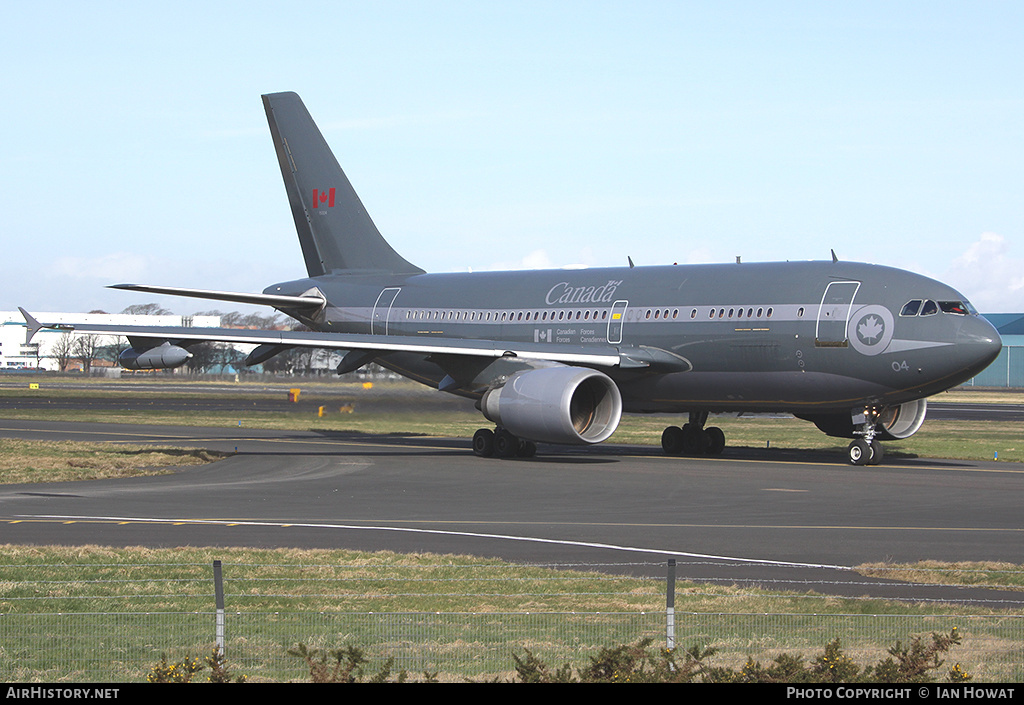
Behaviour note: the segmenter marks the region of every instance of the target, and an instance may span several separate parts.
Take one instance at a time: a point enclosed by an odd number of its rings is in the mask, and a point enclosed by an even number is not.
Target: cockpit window
[[[922,302],[923,301],[915,299],[907,302],[901,311],[900,316],[916,316],[920,309]]]
[[[963,302],[957,301],[944,301],[939,303],[941,310],[945,313],[963,315],[967,315],[969,312]]]
[[[925,300],[919,315],[926,316],[933,315],[937,314],[939,309],[935,301],[929,300]]]

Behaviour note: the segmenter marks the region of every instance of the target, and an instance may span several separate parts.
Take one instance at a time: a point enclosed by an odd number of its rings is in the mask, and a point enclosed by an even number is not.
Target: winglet
[[[25,345],[29,344],[36,333],[45,326],[37,320],[23,308],[19,307],[19,310],[25,319],[27,327],[26,338]]]

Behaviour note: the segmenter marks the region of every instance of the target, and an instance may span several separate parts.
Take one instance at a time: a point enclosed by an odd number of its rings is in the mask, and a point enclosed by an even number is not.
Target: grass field
[[[307,672],[287,651],[301,642],[317,648],[362,647],[378,668],[387,655],[400,657],[400,667],[438,672],[441,680],[513,678],[511,655],[527,648],[558,666],[570,661],[579,666],[602,648],[635,642],[641,636],[665,639],[665,579],[636,578],[587,570],[521,565],[469,556],[295,549],[42,547],[0,546],[0,609],[4,638],[0,679],[8,681],[48,680],[139,681],[164,653],[170,661],[209,654],[213,637],[213,561],[222,561],[228,624],[226,650],[231,667],[255,681],[306,680]],[[1018,681],[1021,619],[993,609],[899,603],[679,581],[674,595],[678,645],[717,648],[714,664],[740,668],[749,657],[765,660],[784,652],[808,657],[839,636],[846,653],[864,663],[881,660],[893,641],[957,628],[964,638],[953,655],[977,681]],[[993,569],[985,578],[999,583],[1013,571]]]

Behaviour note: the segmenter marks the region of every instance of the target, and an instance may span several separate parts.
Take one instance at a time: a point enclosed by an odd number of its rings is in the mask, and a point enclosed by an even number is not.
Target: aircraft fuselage
[[[321,314],[303,320],[317,330],[350,333],[477,339],[613,349],[626,354],[653,349],[667,352],[662,365],[608,370],[622,393],[624,409],[633,412],[666,412],[679,410],[833,412],[865,404],[897,404],[928,396],[970,379],[999,353],[1000,341],[991,324],[971,311],[962,294],[938,281],[894,268],[847,262],[766,263],[377,276],[352,274],[326,275],[271,286],[264,293],[300,294],[316,286],[328,302]],[[450,370],[429,356],[396,352],[380,358],[380,364],[436,387]],[[934,302],[934,312],[905,315],[904,308],[911,301]]]

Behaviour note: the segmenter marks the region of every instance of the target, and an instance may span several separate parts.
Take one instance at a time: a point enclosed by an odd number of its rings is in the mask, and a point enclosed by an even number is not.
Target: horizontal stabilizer
[[[281,309],[291,309],[318,310],[326,306],[326,299],[317,290],[316,295],[310,294],[298,296],[290,295],[255,294],[172,287],[129,284],[110,285],[108,288],[141,292],[225,301],[240,303],[272,306]]]

